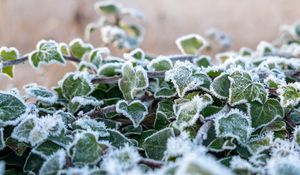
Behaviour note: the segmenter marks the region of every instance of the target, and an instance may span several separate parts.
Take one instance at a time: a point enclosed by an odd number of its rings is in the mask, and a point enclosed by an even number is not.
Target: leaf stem
[[[149,159],[140,159],[138,163],[139,164],[148,165],[146,166],[150,167],[154,169],[157,168],[161,168],[163,166],[163,162],[162,164],[161,162]]]

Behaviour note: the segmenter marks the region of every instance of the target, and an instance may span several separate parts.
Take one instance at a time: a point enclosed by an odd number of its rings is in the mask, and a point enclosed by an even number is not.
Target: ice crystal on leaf
[[[44,87],[40,86],[36,84],[29,84],[25,86],[25,91],[28,95],[33,97],[40,101],[47,103],[53,104],[58,99],[57,95],[53,92]]]

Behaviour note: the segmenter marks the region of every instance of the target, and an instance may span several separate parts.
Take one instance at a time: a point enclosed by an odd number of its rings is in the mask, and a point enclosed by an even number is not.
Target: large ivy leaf
[[[179,96],[179,97],[183,97],[186,93],[187,91],[192,90],[204,88],[204,89],[208,89],[210,85],[211,80],[210,79],[206,74],[194,71],[190,62],[176,62],[174,67],[170,70],[165,73],[165,81],[169,81],[171,80],[175,87]]]
[[[199,51],[206,46],[206,41],[199,35],[195,34],[191,34],[189,35],[183,36],[179,38],[176,40],[176,44],[179,49],[181,52],[181,53],[189,55],[194,55],[198,54]]]
[[[152,158],[150,159],[160,160],[162,159],[164,155],[164,151],[166,150],[166,146],[167,144],[168,138],[173,137],[175,136],[174,132],[172,128],[165,128],[151,135],[145,139],[142,145],[146,153],[147,157]]]
[[[125,100],[119,100],[116,106],[116,110],[119,114],[120,113],[131,120],[133,123],[133,125],[135,128],[139,126],[140,124],[144,119],[148,113],[148,109],[147,108],[142,102],[138,101],[132,101],[132,102],[128,104]]]
[[[147,66],[148,70],[153,71],[166,71],[172,68],[173,67],[173,63],[172,62],[168,57],[160,56],[152,60],[151,61]]]
[[[224,99],[228,98],[229,94],[230,85],[229,74],[225,73],[222,73],[222,74],[215,78],[211,84],[210,89],[216,97],[221,98],[219,99]]]
[[[66,162],[66,154],[64,150],[59,150],[48,158],[43,164],[39,172],[40,175],[51,175],[58,174],[61,169],[62,169]]]
[[[220,138],[226,137],[230,137],[235,138],[242,143],[246,143],[246,142],[249,138],[251,133],[252,133],[251,121],[249,116],[247,116],[239,111],[235,109],[234,109],[229,112],[230,113],[224,114],[221,113],[214,121],[215,121],[215,128],[217,137],[222,137]]]
[[[30,96],[34,97],[38,100],[43,102],[53,104],[58,98],[56,94],[52,91],[51,91],[44,87],[40,86],[36,84],[29,84],[25,86],[24,86],[26,94]]]
[[[280,103],[283,107],[286,107],[292,105],[297,105],[300,101],[300,85],[298,85],[298,88],[296,83],[292,83],[294,84],[290,84],[283,86],[282,86],[276,91],[279,93]]]
[[[278,118],[282,118],[284,114],[284,113],[283,109],[278,101],[274,99],[269,99],[264,103],[262,104],[258,102],[254,102],[250,103],[250,110],[252,125],[252,127],[257,128],[259,128],[267,125],[273,121]]]
[[[132,100],[134,97],[134,93],[139,90],[142,90],[148,87],[149,84],[146,71],[141,67],[138,67],[134,69],[132,64],[129,62],[125,62],[122,68],[122,78],[123,79],[119,80],[119,87],[122,92],[125,99],[128,100]]]
[[[4,47],[0,48],[0,58],[1,56],[2,60],[0,60],[0,62],[16,60],[17,59],[19,59],[19,53],[17,49],[15,48],[11,48]],[[15,77],[14,76],[14,66],[10,66],[2,68],[2,73],[5,74],[11,78]]]
[[[208,95],[202,96],[200,97],[197,95],[190,101],[185,102],[175,105],[175,112],[176,120],[175,124],[181,129],[194,125],[197,120],[199,119],[201,110],[207,106],[208,105],[212,103],[212,98]]]
[[[84,96],[90,94],[93,90],[93,85],[92,85],[90,80],[87,76],[86,74],[82,73],[69,73],[71,74],[67,74],[62,83],[62,92],[65,98],[69,100],[72,100],[73,97],[78,96]]]
[[[99,142],[96,134],[92,132],[82,132],[84,133],[80,133],[76,134],[74,142],[71,144],[68,150],[69,155],[71,156],[74,164],[94,164],[99,160],[107,147],[108,146],[104,144]]]
[[[12,94],[4,92],[0,92],[0,123],[7,124],[13,124],[20,116],[21,115],[25,113],[26,109],[26,107],[22,100],[18,97]]]
[[[267,99],[267,93],[264,88],[263,85],[257,82],[253,82],[251,75],[248,73],[240,71],[236,71],[229,75],[230,84],[229,97],[229,102],[231,105],[235,105],[247,102],[257,101],[261,103],[264,103]]]
[[[89,44],[85,43],[80,39],[75,39],[71,41],[69,45],[70,45],[70,51],[73,56],[79,59],[83,59],[82,58],[86,53],[90,52],[93,48],[93,46]]]
[[[43,63],[47,64],[58,63],[65,64],[65,61],[63,56],[59,49],[58,45],[55,41],[51,40],[47,41],[43,40],[38,43],[36,50],[32,52],[29,56],[30,63],[36,68],[40,66],[39,65]]]

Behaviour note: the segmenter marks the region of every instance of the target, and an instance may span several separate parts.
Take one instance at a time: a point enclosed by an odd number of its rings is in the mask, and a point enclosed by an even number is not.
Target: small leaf
[[[53,92],[44,87],[40,86],[36,84],[29,84],[25,86],[24,86],[26,94],[30,96],[34,97],[38,100],[47,103],[52,104],[57,101],[58,98],[56,94]]]
[[[172,128],[165,128],[151,135],[145,139],[143,143],[143,147],[146,153],[147,157],[152,158],[150,159],[160,160],[163,158],[164,154],[164,152],[166,149],[168,138],[173,137],[175,136],[174,132]]]
[[[160,130],[167,127],[170,123],[170,122],[165,114],[165,113],[158,111],[156,112],[156,116],[153,127],[158,130]]]
[[[267,99],[267,93],[264,88],[263,85],[257,82],[253,82],[252,78],[249,73],[244,72],[240,71],[234,71],[229,77],[230,83],[229,98],[229,102],[231,105],[235,105],[248,102],[257,101],[261,103],[264,103]]]
[[[138,127],[148,113],[148,109],[147,108],[142,102],[138,101],[132,101],[132,102],[128,104],[125,100],[120,100],[116,105],[116,110],[119,114],[120,113],[131,120],[133,123],[133,125],[135,128]]]
[[[43,40],[38,43],[36,50],[32,52],[29,56],[30,63],[36,68],[40,66],[39,65],[43,63],[46,64],[58,63],[65,64],[65,61],[63,56],[59,49],[59,47],[57,43],[55,41],[51,40],[47,41]]]
[[[182,53],[188,55],[194,55],[198,54],[199,51],[207,45],[206,41],[199,35],[195,34],[191,34],[189,35],[183,36],[179,38],[176,40],[176,44],[179,49],[181,52]]]
[[[294,83],[293,84],[289,84],[285,86],[280,86],[280,88],[276,91],[279,93],[280,103],[283,107],[287,107],[291,105],[297,105],[300,101],[300,84]]]
[[[148,70],[153,71],[166,71],[172,68],[173,67],[173,63],[172,62],[168,57],[160,56],[152,60],[151,61],[147,66]]]
[[[56,152],[63,147],[61,147],[61,146],[49,140],[46,140],[46,141],[36,146],[32,151],[32,152],[37,154],[46,159],[47,159],[49,155],[50,156]]]
[[[106,1],[97,2],[95,5],[95,7],[94,5],[96,11],[101,13],[105,15],[115,15],[121,12],[120,5],[113,1],[109,1],[108,0]]]
[[[59,150],[48,158],[43,164],[39,172],[40,175],[53,175],[58,174],[61,169],[62,169],[66,162],[66,154],[64,150]]]
[[[247,116],[239,111],[235,109],[234,109],[229,112],[229,113],[221,115],[215,119],[215,128],[217,137],[222,137],[220,138],[229,137],[235,138],[242,143],[244,143],[249,139],[250,135],[252,132],[250,117]]]
[[[107,145],[103,144],[98,141],[98,136],[94,134],[96,133],[90,132],[85,132],[81,133],[77,133],[75,136],[75,140],[70,146],[68,150],[72,158],[74,164],[94,164],[99,161],[100,158],[104,151],[107,147]]]
[[[123,79],[119,80],[119,87],[122,92],[125,99],[128,100],[132,100],[134,97],[134,93],[139,90],[142,90],[148,87],[149,84],[146,71],[141,67],[137,67],[135,70],[130,62],[125,62],[122,68],[122,78]]]
[[[187,62],[176,62],[175,66],[170,70],[165,73],[165,81],[169,81],[171,80],[175,87],[179,96],[179,97],[183,97],[186,93],[188,91],[202,88],[205,89],[209,88],[210,83],[211,81],[209,77],[206,74],[202,73],[195,72],[192,68],[192,67],[191,63]]]
[[[28,145],[22,142],[17,141],[19,140],[14,139],[11,137],[10,137],[6,139],[6,145],[12,150],[17,154],[15,155],[22,156],[28,146]]]
[[[26,107],[22,100],[18,97],[15,95],[8,93],[4,92],[0,92],[0,123],[4,123],[11,124],[15,123],[15,122],[21,115],[25,113],[26,109]]]
[[[15,48],[11,48],[3,47],[1,48],[0,49],[0,58],[3,58],[1,59],[3,60],[0,59],[0,62],[10,61],[14,60],[19,59],[19,53],[17,49]],[[10,66],[2,68],[2,73],[6,74],[7,75],[11,78],[15,77],[14,76],[14,66]]]
[[[164,81],[160,86],[160,87],[156,89],[154,96],[156,98],[168,98],[176,96],[177,93],[175,88],[174,87],[170,82],[166,82]]]
[[[90,80],[85,73],[76,73],[71,73],[67,74],[62,83],[62,92],[65,98],[69,100],[76,96],[83,96],[87,95],[91,93],[93,89],[93,85],[92,85]]]
[[[70,50],[72,55],[77,58],[80,59],[82,59],[85,54],[89,52],[93,49],[93,46],[90,44],[85,43],[80,39],[75,39],[71,41],[69,45],[70,45]]]
[[[271,147],[273,143],[274,134],[271,132],[268,133],[260,136],[259,136],[252,138],[251,138],[247,144],[247,147],[250,152],[254,155],[256,155],[267,149]]]
[[[110,50],[108,48],[104,47],[105,48],[101,48],[93,49],[90,53],[89,58],[90,62],[96,66],[98,68],[99,68],[103,60],[103,58],[105,55],[109,55],[110,54]]]
[[[254,102],[250,103],[250,112],[252,124],[252,127],[256,128],[256,129],[267,125],[273,121],[278,118],[283,118],[284,113],[283,109],[278,101],[274,99],[269,99],[264,103],[262,104],[258,102]]]
[[[66,56],[70,56],[71,55],[69,46],[65,43],[59,43],[59,49],[62,54]]]
[[[201,67],[205,68],[211,65],[211,57],[206,55],[203,55],[198,57],[194,59],[193,58],[193,63],[199,67]]]
[[[229,94],[230,85],[229,74],[225,73],[222,73],[222,74],[215,78],[211,84],[210,89],[216,97],[221,98],[219,99],[224,99],[228,98]]]
[[[103,140],[107,140],[114,146],[118,148],[123,147],[125,147],[123,146],[127,144],[129,145],[133,145],[132,141],[128,139],[128,138],[118,131],[113,129],[107,129],[108,133],[109,131],[109,136],[103,137]]]
[[[135,49],[129,53],[125,53],[124,55],[124,59],[125,58],[132,61],[136,60],[141,61],[143,61],[145,58],[145,54],[143,50],[139,48],[137,48]]]

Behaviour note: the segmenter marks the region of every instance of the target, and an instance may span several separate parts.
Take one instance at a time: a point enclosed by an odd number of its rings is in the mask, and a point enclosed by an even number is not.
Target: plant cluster
[[[237,174],[298,175],[300,171],[300,46],[300,25],[297,23],[284,29],[279,43],[260,42],[255,51],[244,47],[240,51],[220,53],[213,57],[201,54],[201,50],[209,45],[203,38],[195,33],[178,38],[176,44],[183,55],[150,57],[143,50],[138,48],[124,54],[122,58],[113,56],[108,48],[97,48],[79,39],[74,40],[68,44],[42,40],[37,45],[36,50],[22,57],[16,48],[2,47],[0,51],[1,60],[0,67],[3,74],[13,78],[14,65],[27,61],[35,68],[45,64],[72,62],[76,65],[76,71],[67,73],[57,85],[51,89],[35,84],[24,85],[25,96],[16,89],[8,91],[0,91],[0,174],[37,174],[46,175],[50,174],[75,175],[125,175],[129,174],[164,175],[232,175]],[[109,2],[97,8],[107,14],[114,12],[122,14],[118,8]]]

